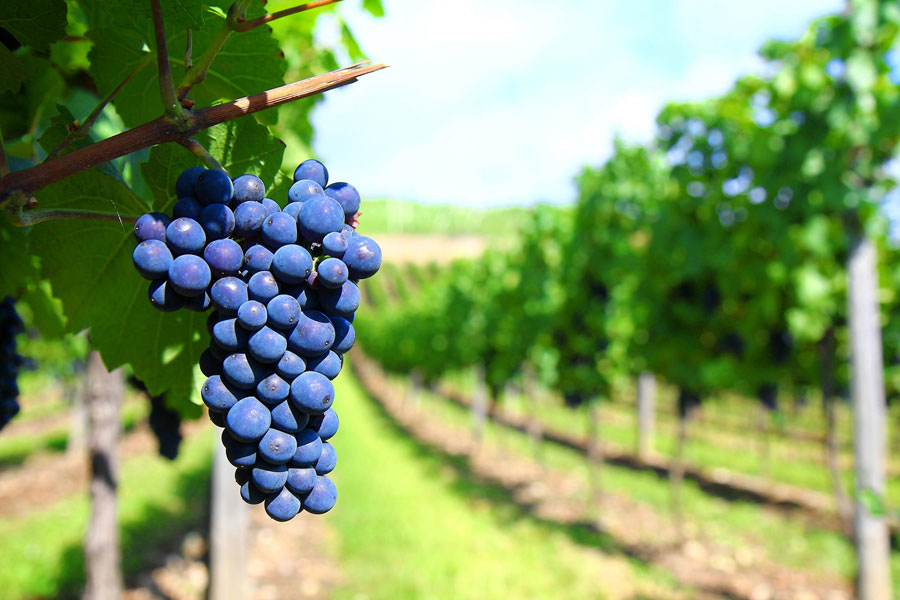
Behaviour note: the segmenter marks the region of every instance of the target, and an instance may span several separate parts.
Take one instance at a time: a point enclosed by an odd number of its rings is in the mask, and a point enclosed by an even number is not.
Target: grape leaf
[[[22,3],[9,1],[0,3],[0,26],[12,34],[20,44],[34,48],[40,51],[49,51],[51,43],[59,39],[65,35],[67,20],[67,10],[65,0],[30,0],[25,8]],[[0,65],[5,61],[0,56]]]
[[[0,246],[3,250],[3,267],[0,271],[0,298],[10,295],[17,296],[36,275],[38,271],[29,249],[29,237],[25,228],[13,226],[5,217],[0,220]]]
[[[381,0],[363,0],[362,7],[374,17],[383,17],[385,13]]]
[[[136,276],[131,261],[134,239],[129,226],[113,221],[64,220],[41,223],[33,228],[31,252],[40,258],[43,275],[52,281],[68,319],[67,330],[73,332],[89,328],[93,347],[100,352],[107,367],[112,369],[128,362],[153,395],[169,392],[188,399],[193,383],[193,367],[208,342],[205,326],[206,315],[184,312],[165,314],[154,310],[147,300],[147,282]],[[97,171],[87,171],[48,187],[37,194],[41,208],[78,208],[108,214],[139,214],[159,207],[145,203],[120,182]]]
[[[19,90],[21,83],[27,79],[28,73],[23,63],[8,49],[4,45],[0,44],[0,92],[9,91],[15,92]]]

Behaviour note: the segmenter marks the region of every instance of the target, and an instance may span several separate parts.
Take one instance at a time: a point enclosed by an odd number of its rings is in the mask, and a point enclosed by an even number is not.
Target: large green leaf
[[[0,249],[2,249],[3,267],[0,271],[0,299],[9,295],[17,296],[26,287],[29,282],[37,278],[38,271],[29,249],[29,237],[26,229],[13,226],[4,216],[0,221]]]
[[[0,3],[0,26],[10,32],[22,45],[29,46],[41,51],[48,51],[51,43],[65,36],[67,10],[65,0],[30,0],[25,3],[10,0]]]
[[[66,220],[41,223],[33,228],[30,235],[32,253],[40,258],[43,275],[49,279],[64,308],[69,332],[89,328],[93,347],[100,352],[108,368],[128,363],[153,394],[168,392],[189,398],[192,385],[194,365],[208,342],[205,330],[206,315],[191,313],[163,314],[152,308],[147,300],[147,282],[137,277],[130,260],[135,243],[129,226],[113,221]],[[142,201],[120,182],[97,171],[87,171],[42,190],[38,196],[42,208],[77,208],[108,214],[138,214],[157,208]]]
[[[0,44],[0,92],[10,91],[15,93],[20,87],[22,82],[27,79],[28,74],[24,64],[8,49],[4,45]]]
[[[231,35],[210,68],[205,81],[191,91],[191,97],[199,107],[263,91],[284,84],[285,62],[281,57],[279,46],[268,28],[260,27],[245,33]],[[87,12],[90,28],[86,35],[95,43],[90,53],[91,71],[101,95],[109,92],[134,70],[154,46],[150,18],[96,8]],[[117,111],[127,126],[135,126],[162,115],[157,69],[151,67],[140,70],[115,98],[114,103]],[[167,42],[172,73],[177,85],[184,72],[184,51],[187,33],[184,27],[168,27]],[[220,32],[223,22],[219,17],[206,18],[202,28],[192,32],[192,45],[195,62]],[[260,117],[274,123],[275,114]]]

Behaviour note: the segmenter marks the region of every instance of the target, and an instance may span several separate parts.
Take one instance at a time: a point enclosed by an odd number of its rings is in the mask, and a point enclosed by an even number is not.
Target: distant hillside
[[[516,207],[493,209],[483,209],[444,205],[428,205],[405,201],[365,198],[362,203],[361,231],[367,234],[395,234],[492,235],[515,234],[529,219],[532,209],[524,207]]]

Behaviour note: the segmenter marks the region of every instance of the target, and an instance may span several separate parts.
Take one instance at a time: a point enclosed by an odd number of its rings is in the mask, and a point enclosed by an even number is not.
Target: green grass
[[[437,454],[404,436],[366,396],[347,372],[335,384],[342,422],[336,443],[340,457],[336,477],[340,496],[338,506],[327,521],[338,530],[338,555],[346,582],[332,595],[335,599],[502,598],[601,598],[605,586],[638,585],[667,590],[672,583],[656,569],[604,553],[613,551],[600,535],[536,520],[513,503],[504,490],[474,482],[462,463]]]
[[[119,492],[119,514],[124,571],[131,575],[148,566],[152,558],[154,563],[160,561],[158,554],[180,544],[180,534],[190,529],[203,527],[206,521],[213,434],[207,431],[184,441],[177,461],[169,462],[153,453],[132,458],[123,464]],[[89,502],[86,492],[57,500],[50,506],[17,518],[0,518],[0,587],[3,599],[12,600],[40,597],[77,598],[84,582],[82,544],[89,516]]]
[[[452,205],[428,205],[411,202],[381,199],[365,199],[362,206],[363,215],[361,221],[360,231],[367,235],[408,233],[440,234],[451,235],[466,234],[495,235],[499,232],[509,232],[512,236],[526,223],[530,216],[532,209],[517,207],[490,209],[469,208]]]
[[[685,480],[682,495],[684,513],[688,521],[700,527],[706,537],[728,543],[735,547],[750,545],[762,549],[771,561],[785,564],[814,573],[835,573],[849,580],[855,574],[855,559],[852,543],[840,534],[825,529],[808,526],[799,520],[764,510],[757,504],[739,501],[728,501],[708,496],[693,481]],[[601,475],[604,489],[650,507],[661,514],[671,512],[669,481],[647,471],[637,471],[606,464]],[[577,475],[587,490],[588,471],[586,459],[577,452],[544,441],[540,448],[540,453],[547,467]],[[459,428],[469,428],[471,421],[468,411],[425,391],[422,404],[427,412]],[[523,434],[491,423],[485,438],[522,454],[534,454],[533,443]],[[900,580],[900,553],[892,556],[892,571],[896,582]],[[576,433],[575,422],[570,420],[578,413],[569,411],[571,430]]]
[[[69,434],[69,425],[65,424],[36,434],[8,435],[0,436],[0,467],[4,467],[22,464],[31,455],[38,452],[60,452],[66,450]],[[130,431],[140,421],[146,418],[149,413],[149,404],[142,399],[139,401],[126,403],[122,411],[122,423],[124,432]]]

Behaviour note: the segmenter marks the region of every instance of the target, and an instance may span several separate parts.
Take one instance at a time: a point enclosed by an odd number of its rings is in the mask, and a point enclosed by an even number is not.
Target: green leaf
[[[358,43],[346,23],[347,22],[341,22],[341,39],[342,43],[346,49],[351,60],[355,62],[365,59],[366,55],[362,51]]]
[[[364,10],[365,10],[375,17],[383,17],[385,13],[381,0],[363,0],[362,6]]]
[[[3,258],[3,267],[0,271],[0,298],[11,295],[16,297],[32,281],[38,278],[38,269],[30,253],[28,230],[24,228],[13,226],[4,216],[0,221],[0,248]]]
[[[42,337],[46,339],[61,339],[65,333],[65,320],[63,315],[61,302],[53,296],[50,282],[46,280],[32,282],[21,296],[19,300],[27,303],[31,311],[31,317],[34,325],[39,331]]]
[[[65,35],[67,20],[67,10],[65,0],[29,0],[26,7],[21,2],[7,1],[0,4],[0,26],[10,32],[20,44],[34,48],[40,51],[49,51],[51,44]],[[0,56],[0,63],[4,62]]]
[[[28,77],[28,73],[23,63],[16,57],[2,44],[0,44],[0,92],[10,91],[14,92],[18,91],[21,85]]]
[[[152,394],[161,394],[168,391],[189,399],[193,378],[193,368],[208,341],[205,329],[206,315],[194,313],[165,314],[153,309],[147,300],[148,283],[137,276],[131,263],[131,255],[135,244],[130,226],[113,221],[66,220],[41,223],[31,229],[32,252],[41,259],[42,274],[52,281],[67,318],[67,330],[73,333],[89,327],[92,346],[102,354],[105,363],[110,369],[129,362],[137,377],[144,381]],[[120,182],[97,171],[87,171],[43,189],[38,196],[42,208],[80,208],[110,214],[117,212],[134,215],[157,209],[156,205],[147,205]]]

